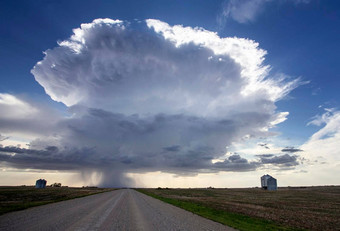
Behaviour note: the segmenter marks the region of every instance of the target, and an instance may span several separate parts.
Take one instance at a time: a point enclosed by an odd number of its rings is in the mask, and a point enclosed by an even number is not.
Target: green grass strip
[[[271,231],[300,231],[304,229],[291,228],[278,225],[274,222],[262,219],[250,217],[245,215],[223,211],[212,208],[207,207],[199,204],[187,201],[182,201],[177,199],[169,198],[162,197],[142,189],[135,189],[138,191],[152,197],[173,205],[191,212],[198,215],[220,223],[234,228],[243,231],[264,231],[262,230]]]
[[[1,204],[0,202],[0,215],[11,212],[18,211],[26,209],[33,207],[44,205],[52,203],[55,203],[68,200],[75,199],[102,193],[112,191],[115,189],[109,189],[111,190],[106,190],[95,192],[89,194],[81,195],[71,195],[73,196],[68,195],[69,197],[58,198],[49,200],[37,201],[24,201],[13,204]]]
[[[43,201],[41,202],[26,202],[19,204],[10,205],[4,206],[0,206],[0,215],[10,212],[22,210],[32,207],[43,205],[50,203],[56,202],[54,201]]]

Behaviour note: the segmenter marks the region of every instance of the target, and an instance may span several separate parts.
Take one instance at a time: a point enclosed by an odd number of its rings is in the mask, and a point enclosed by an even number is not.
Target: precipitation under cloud
[[[237,154],[226,156],[226,147],[247,137],[257,138],[271,136],[270,128],[285,120],[288,112],[277,112],[275,103],[299,85],[299,80],[287,80],[284,75],[271,76],[269,72],[270,67],[263,64],[266,51],[259,48],[257,43],[251,40],[240,38],[220,38],[216,33],[199,28],[186,27],[179,25],[172,26],[158,20],[151,20],[130,22],[107,19],[96,19],[92,23],[82,24],[80,28],[74,29],[71,38],[59,42],[57,47],[45,51],[45,58],[36,64],[32,70],[34,77],[52,99],[67,106],[71,116],[67,117],[51,115],[48,110],[14,96],[6,94],[0,94],[0,107],[6,107],[9,114],[5,117],[1,116],[0,125],[9,124],[7,128],[2,130],[6,136],[12,132],[23,132],[35,134],[36,139],[31,141],[29,149],[8,147],[0,147],[0,161],[17,168],[26,168],[64,170],[76,170],[84,173],[93,171],[103,173],[102,185],[111,186],[120,186],[127,183],[123,173],[159,171],[175,173],[179,175],[224,171],[250,171],[266,164],[272,164],[285,167],[298,165],[295,153],[269,156],[259,156],[249,160]],[[10,113],[17,116],[22,106],[26,112],[34,112],[34,119],[24,115],[18,119],[13,118]],[[37,121],[47,121],[41,130]],[[25,125],[25,131],[21,131],[18,121]],[[223,158],[218,162],[213,160]]]

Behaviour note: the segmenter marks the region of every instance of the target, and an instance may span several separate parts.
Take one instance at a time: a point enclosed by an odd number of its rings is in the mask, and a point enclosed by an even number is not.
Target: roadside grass
[[[172,198],[168,198],[164,197],[154,194],[142,189],[135,189],[138,191],[152,197],[173,205],[191,212],[201,216],[220,223],[234,228],[243,231],[264,231],[262,230],[270,231],[301,231],[305,229],[294,228],[282,226],[270,221],[263,219],[255,218],[248,216],[236,213],[229,212],[205,206],[199,203],[176,199]]]
[[[26,209],[32,207],[73,199],[96,194],[111,191],[115,189],[98,188],[92,187],[77,188],[71,187],[47,187],[43,189],[37,189],[32,186],[14,186],[8,187],[2,186],[0,189],[0,215],[10,212]]]

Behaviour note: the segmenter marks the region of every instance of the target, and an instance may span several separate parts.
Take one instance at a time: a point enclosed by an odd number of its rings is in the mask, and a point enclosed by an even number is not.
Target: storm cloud
[[[303,150],[297,148],[291,147],[286,147],[280,151],[284,152],[293,153],[298,152],[302,152]]]
[[[271,136],[270,128],[285,120],[288,113],[276,111],[275,102],[283,98],[300,83],[298,79],[289,80],[283,75],[269,75],[270,66],[262,65],[266,52],[258,47],[257,43],[251,40],[240,38],[220,38],[216,33],[199,28],[186,27],[179,25],[171,26],[164,22],[151,19],[145,21],[131,22],[107,19],[96,19],[92,23],[82,24],[80,28],[74,29],[71,38],[59,42],[57,47],[45,51],[44,59],[38,62],[31,71],[36,80],[53,100],[65,104],[68,108],[69,115],[64,117],[55,117],[40,132],[39,138],[32,140],[29,149],[6,147],[0,148],[0,160],[10,166],[21,168],[68,170],[77,170],[85,176],[91,172],[100,172],[102,186],[122,186],[132,184],[123,174],[130,172],[142,172],[160,171],[174,173],[180,175],[224,171],[251,171],[264,164],[275,163],[286,165],[295,163],[292,156],[284,156],[269,158],[261,156],[261,161],[250,161],[236,154],[225,158],[226,146],[241,140],[244,136],[255,137]],[[26,130],[39,131],[39,117],[47,119],[46,111],[25,101],[20,105],[14,101],[15,108],[25,107],[29,115],[30,110],[35,110],[35,120],[27,121]],[[13,127],[19,120],[11,120],[10,116],[3,118],[0,114],[0,121],[6,119],[6,123],[11,122]],[[0,129],[4,129],[5,123],[0,123]],[[219,158],[225,159],[215,163],[214,160]],[[0,103],[0,107],[8,105]]]
[[[291,167],[295,166],[299,164],[298,157],[295,155],[284,154],[280,155],[266,154],[261,154],[263,155],[258,155],[256,156],[260,157],[260,163],[263,164],[270,164],[283,167]]]

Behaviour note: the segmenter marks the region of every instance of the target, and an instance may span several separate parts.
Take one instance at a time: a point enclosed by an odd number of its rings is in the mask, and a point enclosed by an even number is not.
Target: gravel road
[[[25,210],[11,213],[0,216],[0,230],[103,230],[185,230],[189,231],[210,230],[235,230],[228,227],[201,217],[181,209],[165,203],[130,189],[123,189],[94,195],[32,208]]]

